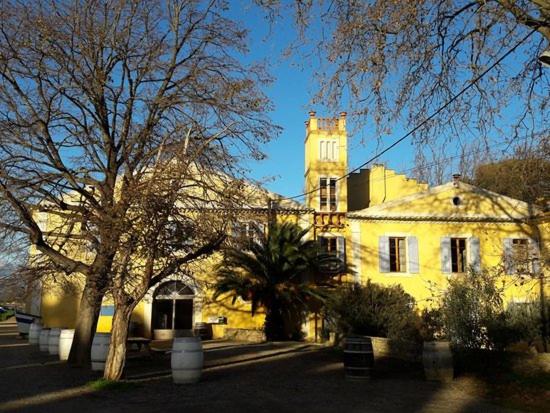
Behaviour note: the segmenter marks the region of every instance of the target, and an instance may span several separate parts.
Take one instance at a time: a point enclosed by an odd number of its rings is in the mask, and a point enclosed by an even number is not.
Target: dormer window
[[[328,161],[333,162],[338,161],[339,156],[338,143],[338,139],[324,139],[319,141],[319,160],[324,161]]]

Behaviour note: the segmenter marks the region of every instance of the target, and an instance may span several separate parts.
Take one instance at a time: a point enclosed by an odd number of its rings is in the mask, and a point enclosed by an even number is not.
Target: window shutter
[[[451,273],[451,252],[450,237],[442,237],[441,240],[441,269],[442,273]]]
[[[532,271],[535,275],[540,273],[540,251],[539,246],[537,240],[533,239],[529,239],[529,257],[532,263]]]
[[[407,251],[408,255],[407,270],[410,273],[419,273],[419,261],[418,242],[416,237],[410,236],[412,237],[407,237]]]
[[[503,242],[503,258],[504,270],[506,274],[513,274],[516,272],[515,268],[515,264],[513,258],[513,243],[512,238],[505,238]]]
[[[385,236],[379,236],[379,272],[384,273],[390,272],[389,248],[389,237]]]
[[[351,221],[350,225],[351,227],[352,256],[353,264],[354,276],[354,280],[357,284],[361,282],[361,239],[360,224],[356,221]]]
[[[344,262],[346,262],[345,243],[345,238],[343,237],[337,237],[337,250],[338,258],[339,258]]]
[[[469,265],[474,271],[478,272],[481,270],[480,249],[480,242],[479,238],[475,237],[468,238],[468,243]]]

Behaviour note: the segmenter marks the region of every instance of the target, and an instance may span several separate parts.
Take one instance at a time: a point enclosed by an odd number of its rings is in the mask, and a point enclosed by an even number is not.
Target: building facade
[[[327,252],[349,263],[354,272],[346,277],[353,282],[364,283],[368,280],[386,285],[399,284],[415,298],[419,308],[430,307],[436,294],[446,288],[447,280],[471,269],[498,271],[508,302],[525,302],[535,300],[541,288],[549,290],[537,280],[537,275],[548,270],[545,266],[550,248],[550,216],[523,202],[469,185],[456,176],[447,184],[431,187],[378,164],[348,175],[346,117],[344,112],[336,119],[320,118],[312,111],[306,124],[304,185],[305,205],[283,200],[276,194],[269,195],[273,207],[246,208],[234,226],[243,236],[252,236],[251,223],[262,226],[273,213],[280,220],[292,220],[312,229],[311,234]],[[213,256],[199,266],[193,274],[169,278],[151,290],[134,311],[130,335],[163,338],[175,334],[186,334],[198,322],[211,323],[215,337],[233,337],[260,340],[264,318],[261,312],[251,317],[249,303],[239,299],[234,303],[230,299],[213,300],[208,284],[219,256]],[[78,282],[72,292],[54,282],[44,282],[29,304],[31,312],[41,312],[46,327],[74,327],[79,300]],[[102,308],[98,331],[110,331],[114,308],[107,297]],[[311,340],[319,337],[322,321],[317,314],[307,317],[304,330]],[[531,280],[517,286],[517,275],[530,274]]]

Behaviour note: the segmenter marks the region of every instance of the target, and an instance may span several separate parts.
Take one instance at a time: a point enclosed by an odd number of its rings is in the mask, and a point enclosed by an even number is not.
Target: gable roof
[[[451,182],[431,188],[425,191],[410,195],[371,207],[356,211],[349,212],[347,216],[351,219],[391,220],[431,221],[455,221],[459,222],[476,221],[511,222],[524,221],[532,218],[540,212],[537,208],[523,201],[518,200],[463,182]],[[453,198],[459,198],[460,205],[453,205]]]

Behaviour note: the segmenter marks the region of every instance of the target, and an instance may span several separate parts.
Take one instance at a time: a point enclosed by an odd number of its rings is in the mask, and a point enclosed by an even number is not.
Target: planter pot
[[[59,339],[61,331],[61,329],[59,328],[52,328],[49,335],[48,340],[48,351],[50,355],[58,355],[59,349]]]
[[[189,384],[199,382],[202,372],[203,364],[203,353],[201,341],[199,337],[180,337],[182,338],[174,338],[171,356],[171,365],[173,381],[178,384]]]
[[[91,366],[93,371],[103,371],[105,368],[105,361],[106,361],[109,349],[111,337],[111,333],[96,333],[93,340],[92,344],[91,353]]]
[[[371,378],[372,369],[374,364],[374,357],[371,337],[346,337],[344,344],[344,364],[346,379],[349,380],[367,380]]]
[[[423,350],[423,361],[425,376],[427,380],[442,381],[446,382],[453,380],[454,373],[452,353],[450,349],[450,343],[446,341],[439,342],[425,342]]]
[[[32,344],[36,345],[40,342],[39,341],[40,334],[42,330],[42,324],[36,320],[30,325],[28,338],[29,340],[29,344]]]
[[[33,322],[40,319],[40,316],[27,313],[16,310],[15,314],[18,330],[21,335],[25,335],[29,334],[30,327]]]
[[[49,328],[43,328],[41,331],[39,338],[39,347],[40,351],[42,351],[46,352],[49,350],[48,345],[50,330]]]
[[[68,360],[75,332],[75,329],[63,329],[60,334],[59,343],[59,358],[62,362]]]

